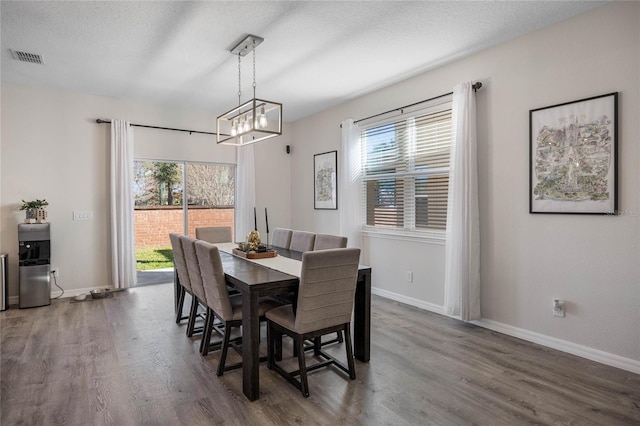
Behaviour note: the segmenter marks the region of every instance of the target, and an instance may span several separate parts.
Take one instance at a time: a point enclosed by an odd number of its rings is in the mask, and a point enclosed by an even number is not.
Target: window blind
[[[365,199],[367,226],[410,230],[445,229],[446,222],[451,136],[451,110],[449,104],[446,109],[433,112],[404,116],[390,123],[364,128],[361,133],[363,162],[363,195]]]

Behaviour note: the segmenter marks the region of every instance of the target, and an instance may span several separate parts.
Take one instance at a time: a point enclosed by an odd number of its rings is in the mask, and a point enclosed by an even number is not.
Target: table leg
[[[259,396],[259,330],[258,301],[258,296],[255,292],[247,291],[242,291],[243,313],[242,348],[243,388],[243,392],[250,401],[258,400]]]
[[[354,334],[353,338],[354,344],[354,354],[357,359],[364,362],[369,362],[370,358],[370,335],[371,303],[371,275],[370,271],[364,271],[359,274],[356,290],[354,308]]]

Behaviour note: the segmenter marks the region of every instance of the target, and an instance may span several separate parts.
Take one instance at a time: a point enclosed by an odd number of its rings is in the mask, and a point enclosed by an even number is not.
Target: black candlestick
[[[257,232],[257,222],[256,207],[254,207],[254,228]]]
[[[267,209],[265,206],[265,216],[266,228],[267,244],[267,248],[269,245],[269,231],[268,220]]]

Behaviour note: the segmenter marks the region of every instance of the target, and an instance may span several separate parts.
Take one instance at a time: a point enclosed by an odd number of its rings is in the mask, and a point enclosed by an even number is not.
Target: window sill
[[[414,231],[392,230],[386,230],[371,228],[362,228],[362,234],[370,238],[385,239],[407,241],[434,244],[445,245],[446,239],[446,231],[426,231],[418,232]]]

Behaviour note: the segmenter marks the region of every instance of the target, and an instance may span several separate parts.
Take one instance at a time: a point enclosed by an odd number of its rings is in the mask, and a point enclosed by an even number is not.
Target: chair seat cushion
[[[266,316],[267,319],[276,323],[290,330],[294,330],[295,321],[295,317],[293,307],[290,303],[289,305],[280,306],[267,311]]]

